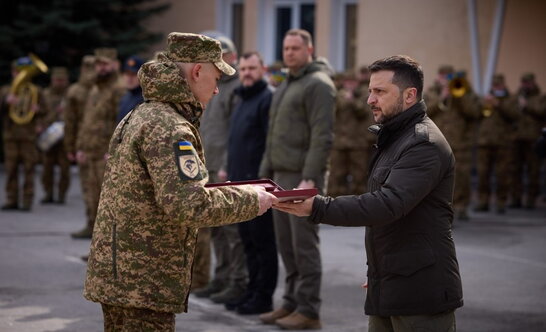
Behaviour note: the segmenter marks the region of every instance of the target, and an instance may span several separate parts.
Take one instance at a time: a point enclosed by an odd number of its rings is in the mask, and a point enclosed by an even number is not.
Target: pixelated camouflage
[[[120,123],[112,137],[99,208],[93,235],[84,292],[84,296],[89,300],[127,308],[141,308],[164,312],[187,312],[187,300],[191,283],[191,273],[197,234],[200,227],[218,226],[256,218],[259,209],[258,196],[254,189],[248,186],[212,188],[205,188],[208,179],[200,136],[197,128],[183,116],[197,106],[188,86],[184,81],[171,97],[166,90],[154,85],[154,77],[167,77],[173,70],[163,64],[153,61],[144,65],[139,76],[145,78],[143,89],[149,100],[138,107]],[[201,175],[192,180],[182,180],[174,157],[173,144],[184,141],[190,143],[196,155]],[[179,103],[168,103],[174,99]]]
[[[230,76],[234,74],[236,70],[222,60],[222,49],[219,41],[203,35],[173,32],[168,35],[167,42],[168,46],[165,55],[174,62],[195,63],[204,63],[208,62],[212,63],[221,71],[225,74]]]

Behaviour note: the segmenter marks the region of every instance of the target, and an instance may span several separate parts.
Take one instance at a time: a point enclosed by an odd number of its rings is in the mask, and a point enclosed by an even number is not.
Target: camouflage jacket
[[[546,123],[546,96],[540,94],[538,88],[536,92],[526,96],[526,107],[520,107],[517,99],[524,94],[519,90],[517,98],[514,98],[514,106],[518,112],[518,118],[516,122],[516,132],[515,137],[516,141],[534,142],[540,137],[542,128]]]
[[[487,107],[484,106],[484,110],[482,110],[479,130],[477,142],[479,147],[510,147],[514,138],[515,129],[513,124],[518,118],[517,110],[515,108],[512,101],[513,97],[508,96],[505,98],[499,99],[499,103],[497,106]]]
[[[372,134],[368,132],[366,128],[374,122],[370,123],[370,118],[373,118],[371,111],[365,100],[356,96],[352,97],[348,97],[349,92],[342,88],[338,90],[336,97],[336,115],[334,129],[334,136],[333,149],[356,149],[361,150],[365,149],[370,145],[368,138]],[[373,140],[376,140],[374,135]]]
[[[44,117],[44,124],[46,127],[50,125],[54,122],[63,120],[64,104],[64,99],[67,93],[67,89],[57,90],[50,87],[44,89],[43,95],[45,102],[48,106],[48,113]]]
[[[197,233],[200,227],[218,226],[251,219],[257,216],[259,205],[256,192],[249,186],[212,188],[203,187],[208,179],[201,140],[196,126],[201,107],[189,90],[186,81],[181,78],[176,65],[153,61],[144,64],[139,73],[144,97],[146,101],[126,116],[116,129],[110,142],[109,154],[93,236],[84,291],[85,299],[122,307],[143,308],[164,312],[186,312]]]
[[[473,146],[477,131],[478,120],[480,116],[481,107],[479,98],[473,91],[468,91],[460,98],[449,97],[445,100],[442,100],[439,89],[432,86],[425,95],[425,102],[428,107],[427,113],[440,129],[449,143],[453,150],[467,149]]]
[[[86,101],[93,82],[80,79],[79,81],[69,86],[66,98],[65,108],[63,113],[65,125],[64,142],[65,150],[69,153],[76,153],[76,144],[78,131],[82,124],[83,120],[83,113]]]
[[[91,159],[100,159],[107,153],[109,141],[117,124],[116,118],[119,106],[119,102],[125,91],[118,81],[118,75],[115,75],[106,82],[98,83],[94,85],[89,93],[84,110],[82,124],[78,132],[76,147],[87,154]]]

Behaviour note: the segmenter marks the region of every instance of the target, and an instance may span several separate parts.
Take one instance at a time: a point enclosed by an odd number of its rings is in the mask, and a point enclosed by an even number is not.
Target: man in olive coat
[[[316,224],[322,223],[340,226],[366,226],[366,247],[368,272],[367,291],[365,311],[369,318],[369,332],[443,331],[455,332],[454,310],[463,305],[462,288],[451,228],[453,217],[452,204],[455,160],[451,148],[439,129],[426,114],[426,104],[422,101],[423,73],[418,63],[406,56],[393,56],[375,62],[371,66],[370,94],[368,98],[377,125],[373,127],[377,133],[377,150],[370,165],[369,191],[359,196],[325,197],[319,195],[299,203],[278,203],[273,207],[300,216],[308,216],[309,221]]]

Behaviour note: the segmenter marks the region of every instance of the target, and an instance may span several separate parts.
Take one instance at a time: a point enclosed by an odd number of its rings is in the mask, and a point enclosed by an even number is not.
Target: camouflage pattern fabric
[[[136,331],[143,332],[175,332],[175,317],[173,313],[165,313],[144,309],[125,308],[107,305],[103,304],[102,307],[104,319],[104,332],[132,332]]]
[[[208,180],[200,136],[197,128],[187,118],[194,118],[203,111],[184,80],[169,85],[162,80],[171,78],[172,70],[167,64],[153,61],[142,65],[139,75],[146,101],[128,115],[117,127],[112,138],[100,202],[91,245],[84,295],[88,300],[129,308],[140,308],[163,312],[187,312],[187,302],[191,281],[191,272],[198,229],[202,227],[218,226],[248,220],[257,216],[259,205],[257,193],[249,186],[210,188],[203,187]],[[184,168],[187,161],[192,161],[191,168]]]
[[[188,33],[182,33],[174,32],[169,34],[167,39],[168,47],[165,55],[174,62],[195,63],[205,63],[209,62],[214,64],[218,69],[227,75],[234,75],[236,70],[222,60],[222,49],[219,41],[206,36]]]

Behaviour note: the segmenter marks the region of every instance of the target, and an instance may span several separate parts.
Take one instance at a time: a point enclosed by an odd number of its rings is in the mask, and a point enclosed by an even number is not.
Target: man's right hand
[[[253,186],[253,187],[256,191],[258,193],[259,205],[259,209],[258,216],[260,216],[266,212],[272,205],[278,203],[278,198],[272,194],[266,191],[264,187],[258,186]]]
[[[87,159],[85,153],[82,151],[77,151],[76,155],[76,159],[79,165],[80,164],[85,164]]]

